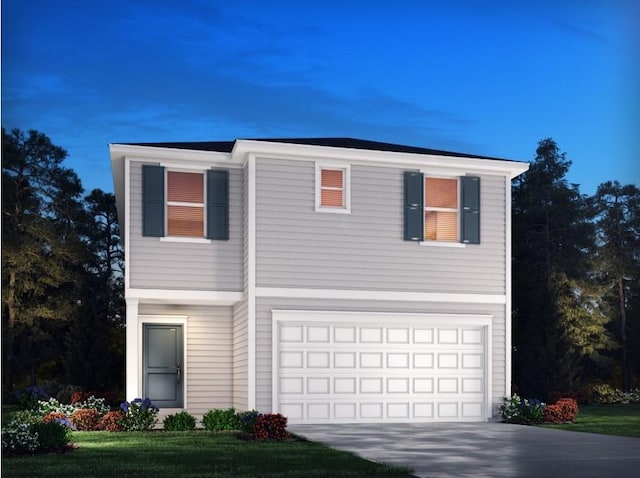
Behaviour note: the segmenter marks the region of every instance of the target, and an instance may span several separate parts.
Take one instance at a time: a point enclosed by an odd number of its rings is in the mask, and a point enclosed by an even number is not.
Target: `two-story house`
[[[529,168],[526,163],[346,138],[241,140],[222,142],[111,144],[110,150],[118,209],[126,257],[126,398],[147,396],[167,412],[184,408],[196,415],[215,407],[283,413],[293,423],[415,421],[485,421],[495,414],[504,396],[510,395],[511,343],[510,295],[511,271],[510,195],[512,179]]]

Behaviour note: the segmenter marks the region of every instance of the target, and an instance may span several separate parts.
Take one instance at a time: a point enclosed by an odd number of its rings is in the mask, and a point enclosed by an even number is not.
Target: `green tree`
[[[49,322],[67,320],[76,313],[79,288],[76,273],[81,270],[86,256],[86,250],[75,227],[78,219],[82,214],[81,196],[82,186],[76,174],[62,165],[67,152],[54,144],[43,134],[33,130],[25,134],[17,129],[8,133],[2,128],[2,294],[3,312],[2,316],[4,364],[3,385],[9,390],[27,369],[34,379],[36,365],[57,355],[57,351],[49,339],[52,329],[57,327]]]
[[[85,208],[86,216],[81,227],[91,256],[87,263],[82,302],[79,306],[79,315],[71,323],[69,329],[65,335],[65,352],[62,360],[67,381],[87,389],[96,390],[122,386],[124,378],[124,321],[123,252],[121,247],[115,200],[114,195],[95,189],[85,199]]]
[[[640,292],[640,189],[631,184],[623,186],[617,181],[600,184],[593,199],[597,215],[596,221],[598,245],[596,256],[596,277],[605,285],[604,301],[610,305],[610,313],[617,325],[616,335],[620,344],[620,353],[619,360],[622,378],[622,388],[628,391],[631,387],[632,375],[632,362],[637,362],[640,354],[639,333],[640,321],[637,308],[633,309],[632,304],[637,303]]]
[[[593,301],[594,291],[588,285],[589,253],[593,246],[594,234],[589,207],[585,196],[581,195],[577,185],[569,184],[565,177],[572,163],[551,138],[539,142],[534,160],[527,171],[515,182],[513,194],[513,306],[514,382],[517,390],[526,395],[544,397],[553,390],[569,390],[580,382],[586,357],[591,357],[612,345],[605,328],[606,318]]]

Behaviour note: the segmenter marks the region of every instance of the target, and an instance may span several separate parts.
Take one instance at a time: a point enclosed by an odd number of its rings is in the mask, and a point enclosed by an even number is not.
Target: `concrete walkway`
[[[410,467],[419,477],[532,477],[541,478],[629,477],[640,478],[640,439],[495,423],[439,423],[435,424],[377,424],[291,425],[288,429],[292,432],[313,441],[324,443],[333,448],[350,451],[372,461]]]

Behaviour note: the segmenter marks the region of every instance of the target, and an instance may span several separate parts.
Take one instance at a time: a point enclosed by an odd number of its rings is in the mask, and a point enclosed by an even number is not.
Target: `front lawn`
[[[73,442],[78,448],[68,453],[2,458],[2,477],[9,477],[95,477],[114,476],[119,478],[132,477],[172,478],[180,476],[191,477],[363,477],[411,477],[409,470],[371,463],[350,453],[334,450],[317,443],[299,441],[275,442],[242,442],[230,433],[213,433],[204,431],[184,432],[153,431],[149,432],[73,432]]]
[[[634,437],[640,437],[640,404],[609,404],[605,405],[581,405],[575,423],[571,424],[548,425],[544,425],[545,427],[562,429],[585,432]]]

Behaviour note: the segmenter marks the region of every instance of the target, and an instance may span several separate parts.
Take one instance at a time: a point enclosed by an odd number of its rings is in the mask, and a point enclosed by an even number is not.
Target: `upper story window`
[[[167,171],[167,235],[182,237],[204,237],[205,225],[205,187],[204,174],[187,172]]]
[[[316,163],[316,211],[325,212],[346,213],[350,212],[350,166]]]
[[[229,240],[229,200],[229,172],[225,170],[217,170],[195,171],[191,172],[166,170],[162,165],[142,165],[142,174],[143,236],[158,237],[172,237],[178,239],[195,241],[212,240]]]
[[[404,239],[410,241],[418,241],[426,244],[447,245],[480,244],[480,178],[473,176],[462,176],[458,178],[450,178],[426,176],[420,172],[407,170],[404,174],[405,195],[404,212]]]
[[[424,235],[424,240],[441,241],[448,241],[453,242],[458,240],[458,178],[440,178],[426,177],[424,180],[425,206]]]

